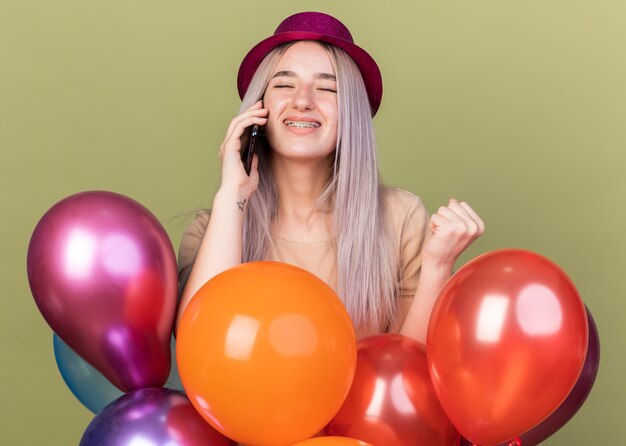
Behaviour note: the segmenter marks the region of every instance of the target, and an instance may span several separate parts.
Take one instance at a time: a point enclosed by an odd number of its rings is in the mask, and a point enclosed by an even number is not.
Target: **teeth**
[[[320,124],[315,122],[303,121],[293,121],[285,120],[284,123],[288,126],[292,127],[305,128],[316,128],[320,127]]]

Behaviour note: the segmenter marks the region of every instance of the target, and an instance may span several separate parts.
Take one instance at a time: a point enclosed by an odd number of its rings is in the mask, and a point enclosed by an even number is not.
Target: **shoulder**
[[[384,205],[388,220],[394,228],[402,230],[407,221],[414,219],[423,220],[428,218],[428,212],[420,197],[408,191],[395,187],[385,186],[382,193]]]
[[[385,187],[383,192],[385,209],[387,216],[387,223],[396,244],[398,259],[398,272],[397,295],[401,297],[414,297],[416,290],[421,268],[421,252],[423,244],[429,235],[429,216],[426,208],[419,196],[403,189],[392,187]],[[406,315],[408,303],[404,302],[391,323],[392,330],[398,330]]]
[[[181,269],[192,264],[195,258],[198,249],[207,227],[210,215],[210,210],[199,210],[196,214],[193,220],[187,227],[182,236],[179,248],[179,252],[178,256],[179,260],[179,268]]]
[[[195,217],[187,227],[183,236],[202,236],[206,230],[210,217],[211,209],[203,209],[196,212]]]

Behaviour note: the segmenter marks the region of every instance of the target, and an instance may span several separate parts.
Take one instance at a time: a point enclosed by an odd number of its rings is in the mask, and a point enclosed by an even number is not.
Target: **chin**
[[[285,150],[280,152],[285,156],[290,156],[300,158],[325,158],[329,156],[334,152],[334,148],[330,149],[320,149],[319,146],[301,145],[294,145]]]

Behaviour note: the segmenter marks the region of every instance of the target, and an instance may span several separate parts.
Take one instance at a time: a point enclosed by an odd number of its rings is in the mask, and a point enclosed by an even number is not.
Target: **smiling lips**
[[[287,119],[282,122],[289,127],[302,128],[318,128],[322,125],[320,123],[315,121],[293,120],[287,120]]]

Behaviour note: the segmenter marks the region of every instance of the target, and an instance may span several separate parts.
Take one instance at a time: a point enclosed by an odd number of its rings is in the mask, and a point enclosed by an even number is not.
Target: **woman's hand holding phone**
[[[248,147],[242,147],[241,139],[245,132],[250,130],[249,128],[254,125],[264,126],[267,121],[267,109],[262,108],[262,100],[258,102],[233,119],[229,126],[224,140],[220,147],[220,153],[222,176],[221,181],[220,190],[236,194],[238,200],[247,200],[257,188],[259,179],[257,168],[258,164],[258,155],[254,154],[252,161],[249,176],[246,172],[242,159],[242,151],[248,150]]]
[[[211,215],[186,284],[181,295],[177,321],[181,317],[186,306],[198,289],[208,280],[225,270],[241,263],[243,248],[242,237],[246,204],[258,186],[259,178],[257,168],[259,159],[254,155],[249,176],[247,175],[241,160],[241,144],[240,139],[246,129],[254,125],[265,125],[268,111],[262,108],[261,100],[232,120],[229,126],[224,140],[220,147],[219,155],[221,160],[221,185],[213,200],[211,208]]]

